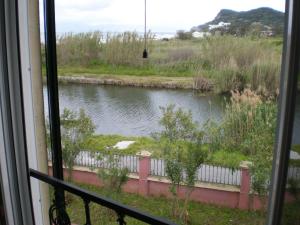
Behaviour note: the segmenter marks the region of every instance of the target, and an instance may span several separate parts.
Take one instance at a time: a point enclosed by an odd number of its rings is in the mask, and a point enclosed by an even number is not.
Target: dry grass
[[[205,65],[200,68],[205,75],[210,77],[215,80],[220,92],[228,92],[232,90],[242,90],[248,87],[253,90],[275,95],[278,85],[281,55],[272,45],[266,44],[268,41],[260,40],[253,40],[246,37],[242,38],[240,37],[224,36],[222,37],[214,37],[207,39],[207,41],[203,43],[203,49],[201,57]]]
[[[58,65],[62,66],[65,65],[79,65],[86,66],[95,63],[100,60],[102,51],[103,45],[101,41],[103,38],[103,34],[98,31],[94,31],[96,32],[80,33],[76,34],[68,33],[61,35],[57,37],[57,57]]]
[[[135,32],[125,32],[120,34],[107,34],[105,40],[104,56],[103,59],[106,63],[116,65],[142,66],[143,64],[142,53],[144,49],[144,37]],[[149,32],[147,35],[148,43],[148,47],[151,52],[151,50],[153,35]]]
[[[221,124],[220,135],[224,138],[223,142],[227,148],[236,149],[240,149],[245,154],[256,155],[257,152],[263,150],[259,148],[263,145],[265,150],[268,148],[272,149],[273,145],[276,123],[277,107],[274,99],[264,99],[266,98],[248,89],[246,89],[242,92],[236,91],[232,91],[232,94],[230,104],[226,104],[225,115]],[[255,147],[253,143],[256,139],[259,143],[261,146]],[[260,139],[260,137],[265,137],[265,139]]]
[[[204,77],[200,76],[195,76],[197,77],[194,77],[193,89],[203,92],[208,92],[213,90],[213,85],[212,81]]]
[[[108,74],[150,76],[150,75],[192,77],[205,77],[206,79],[195,78],[195,87],[201,90],[211,90],[202,82],[213,83],[215,92],[229,92],[232,90],[242,90],[249,88],[263,95],[274,95],[278,89],[281,54],[281,45],[277,44],[276,40],[270,39],[251,39],[250,37],[216,36],[199,39],[184,40],[172,39],[168,41],[154,40],[154,35],[148,32],[148,41],[149,59],[145,60],[141,58],[144,47],[144,38],[135,32],[126,32],[119,34],[112,33],[104,35],[100,32],[89,32],[91,33],[67,34],[58,37],[57,50],[59,69],[64,71],[69,70],[74,74],[74,68],[83,71],[102,74]],[[198,88],[199,85],[203,87]]]

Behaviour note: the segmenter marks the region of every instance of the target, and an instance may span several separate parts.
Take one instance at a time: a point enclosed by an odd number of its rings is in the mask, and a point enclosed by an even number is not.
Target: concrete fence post
[[[151,163],[151,153],[147,151],[142,151],[136,154],[139,156],[139,182],[138,191],[140,195],[147,196],[149,193],[148,176],[150,175]]]
[[[249,169],[249,167],[251,164],[252,163],[248,161],[244,161],[240,163],[241,175],[241,181],[240,190],[239,203],[238,207],[241,209],[249,209],[250,203],[250,198],[251,182],[251,177]]]

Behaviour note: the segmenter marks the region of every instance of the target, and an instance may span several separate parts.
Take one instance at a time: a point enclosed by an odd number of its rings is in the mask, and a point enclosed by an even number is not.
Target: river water
[[[185,110],[191,110],[194,120],[202,124],[210,118],[220,119],[224,108],[224,97],[216,96],[202,96],[189,90],[178,90],[158,89],[136,88],[131,87],[109,86],[81,84],[59,85],[60,112],[65,108],[78,111],[81,107],[91,117],[96,126],[96,133],[101,134],[118,134],[128,136],[149,136],[151,133],[160,131],[159,119],[161,118],[162,114],[160,107],[165,107],[170,104],[174,104],[178,107],[182,107]],[[48,114],[47,107],[47,96],[46,87],[44,87],[45,112]]]
[[[159,107],[165,107],[170,104],[174,104],[178,107],[181,107],[186,110],[191,110],[194,119],[200,125],[204,123],[210,118],[214,118],[217,120],[221,119],[224,109],[224,97],[216,95],[214,96],[202,96],[190,90],[149,89],[147,88],[125,87],[105,85],[73,84],[59,85],[60,107],[61,113],[65,107],[77,111],[82,107],[92,119],[96,126],[96,133],[101,134],[118,134],[126,136],[148,136],[161,130],[159,123],[162,113]],[[294,138],[294,143],[300,143],[300,102],[298,97],[296,108],[296,114]],[[46,87],[44,87],[45,111],[48,115],[47,107],[47,96]]]

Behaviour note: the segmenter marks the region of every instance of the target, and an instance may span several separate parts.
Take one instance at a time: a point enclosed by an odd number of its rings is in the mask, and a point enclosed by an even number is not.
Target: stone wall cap
[[[149,157],[153,154],[151,152],[144,150],[141,151],[136,154],[138,156],[145,157]]]
[[[240,168],[248,169],[252,164],[252,162],[250,161],[242,161],[240,164]]]

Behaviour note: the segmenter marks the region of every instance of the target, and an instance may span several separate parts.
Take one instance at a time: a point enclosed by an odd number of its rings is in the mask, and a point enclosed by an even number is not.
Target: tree
[[[68,109],[64,109],[64,110],[60,118],[61,120],[61,132],[62,152],[62,156],[64,165],[68,170],[68,179],[71,179],[72,175],[72,172],[76,158],[80,152],[85,146],[84,145],[88,138],[89,138],[94,134],[95,126],[92,121],[90,117],[86,115],[83,109],[80,109],[79,113],[74,112]]]
[[[201,142],[202,140],[202,132],[197,129],[198,124],[192,120],[192,116],[191,111],[186,112],[182,110],[182,107],[175,111],[175,105],[169,105],[166,107],[160,107],[161,111],[162,111],[163,115],[159,123],[163,126],[163,130],[160,134],[160,138],[166,139],[170,141],[171,142],[178,140],[194,142]]]
[[[98,155],[98,160],[105,161],[109,164],[108,168],[100,168],[97,170],[97,174],[100,180],[103,184],[108,196],[116,198],[118,198],[118,196],[121,192],[123,186],[128,180],[129,169],[127,167],[123,168],[121,166],[120,158],[118,155],[114,155],[110,150],[106,151],[104,155]],[[116,212],[111,209],[107,209],[103,212],[108,216],[110,222],[115,221]]]
[[[176,38],[182,40],[188,40],[192,39],[192,33],[190,32],[186,32],[183,30],[178,30],[176,33]]]
[[[266,28],[262,23],[258,22],[253,22],[249,27],[248,31],[247,33],[252,36],[259,37],[262,35],[264,30],[266,30]]]
[[[197,123],[193,122],[191,112],[185,112],[180,108],[176,111],[174,105],[169,105],[167,108],[161,107],[163,114],[163,116],[160,122],[164,129],[160,134],[159,139],[163,146],[163,154],[166,164],[166,173],[171,182],[170,191],[173,197],[173,201],[172,210],[173,216],[178,217],[187,223],[189,218],[187,209],[191,194],[194,188],[196,180],[196,174],[199,167],[205,160],[207,156],[206,152],[202,148],[203,133],[197,129]],[[180,207],[179,200],[178,191],[181,184],[185,185],[186,187],[184,203],[182,207]]]

